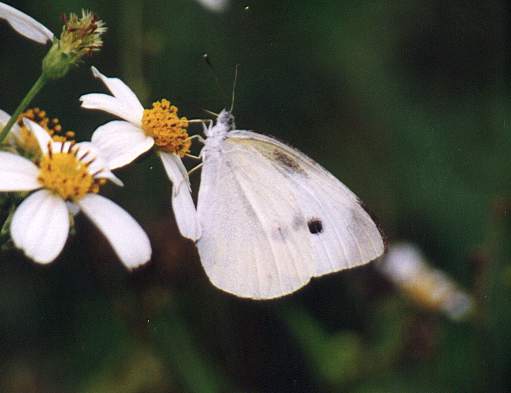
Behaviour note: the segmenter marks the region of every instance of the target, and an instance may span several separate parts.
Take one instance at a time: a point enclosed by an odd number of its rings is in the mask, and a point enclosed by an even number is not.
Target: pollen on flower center
[[[102,184],[102,180],[96,180],[88,170],[88,164],[84,163],[77,157],[74,150],[70,149],[66,152],[50,152],[42,157],[39,164],[40,169],[38,179],[44,188],[51,190],[66,200],[79,200],[86,194],[91,192],[98,193],[100,184]]]
[[[143,114],[142,123],[142,127],[146,135],[150,136],[154,138],[155,144],[158,148],[164,151],[176,154],[182,157],[186,155],[190,151],[191,141],[187,132],[188,122],[187,118],[178,116],[178,109],[165,99],[163,99],[152,104],[152,109],[145,109]]]
[[[64,132],[62,127],[58,118],[48,118],[46,111],[36,107],[27,110],[21,114],[18,118],[19,134],[17,142],[18,146],[28,155],[37,156],[41,153],[39,147],[37,140],[34,135],[23,123],[23,118],[27,118],[33,121],[45,129],[55,142],[56,141],[63,142],[75,136],[74,131],[68,131]]]

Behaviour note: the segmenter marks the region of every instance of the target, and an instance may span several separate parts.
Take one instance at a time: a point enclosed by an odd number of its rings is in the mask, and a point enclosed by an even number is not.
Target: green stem
[[[0,134],[0,144],[4,141],[13,125],[17,120],[19,116],[27,107],[33,99],[39,92],[44,86],[48,80],[44,72],[39,76],[39,77],[31,88],[20,103],[10,118],[8,122],[2,130]]]

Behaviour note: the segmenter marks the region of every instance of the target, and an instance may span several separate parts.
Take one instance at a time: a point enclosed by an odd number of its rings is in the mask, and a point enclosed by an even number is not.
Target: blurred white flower
[[[31,17],[24,13],[4,3],[0,2],[0,19],[5,19],[12,27],[15,30],[22,35],[36,42],[43,44],[53,40],[54,35],[51,31]]]
[[[398,243],[390,246],[383,260],[376,264],[379,270],[407,296],[423,307],[444,312],[451,319],[458,320],[467,316],[472,310],[474,305],[471,296],[465,292],[451,279],[443,272],[430,266],[418,248],[410,243]]]
[[[134,268],[147,262],[151,256],[151,247],[148,237],[140,226],[130,215],[117,205],[104,197],[97,195],[100,186],[107,180],[122,185],[105,164],[95,146],[89,142],[75,143],[69,141],[61,142],[53,141],[47,131],[32,121],[25,119],[25,126],[33,132],[38,142],[42,155],[37,165],[28,159],[9,152],[0,152],[0,192],[33,191],[17,208],[11,222],[10,231],[14,244],[33,260],[44,264],[53,261],[62,251],[68,236],[70,225],[70,212],[75,213],[78,209],[84,212],[103,233],[124,265],[129,268]]]
[[[134,93],[124,82],[117,78],[109,78],[100,73],[96,68],[92,67],[93,75],[102,81],[113,95],[94,93],[79,97],[83,108],[100,110],[113,114],[123,119],[109,122],[97,128],[92,137],[91,142],[98,146],[106,160],[109,168],[113,169],[125,166],[150,149],[155,146],[164,166],[166,173],[173,185],[172,200],[172,205],[179,230],[184,237],[194,240],[200,238],[200,228],[194,203],[192,198],[188,174],[180,158],[190,153],[191,140],[186,130],[188,126],[188,119],[177,116],[177,108],[164,99],[154,103],[151,109],[144,109],[142,105]]]
[[[196,1],[204,7],[213,12],[221,12],[225,10],[228,6],[229,4],[229,0],[198,0]]]

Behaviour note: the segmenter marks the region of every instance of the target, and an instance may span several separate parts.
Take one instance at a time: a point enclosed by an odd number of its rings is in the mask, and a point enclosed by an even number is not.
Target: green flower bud
[[[99,51],[103,44],[102,35],[107,31],[103,21],[98,19],[96,15],[89,11],[82,10],[81,16],[72,13],[64,19],[65,21],[60,37],[53,40],[53,44],[43,61],[43,73],[50,79],[57,79],[61,78],[67,74],[71,67],[79,63],[84,56],[89,55],[96,51]]]

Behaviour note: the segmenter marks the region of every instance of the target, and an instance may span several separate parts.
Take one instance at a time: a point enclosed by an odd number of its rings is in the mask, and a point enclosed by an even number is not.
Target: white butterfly
[[[204,130],[207,139],[201,153],[203,164],[197,207],[202,233],[197,245],[203,266],[211,282],[220,289],[238,296],[256,299],[270,299],[292,293],[309,282],[311,278],[364,264],[380,256],[384,250],[383,240],[375,224],[361,206],[356,196],[336,178],[318,164],[300,152],[272,138],[250,131],[234,130],[234,118],[228,110],[222,110],[215,123]]]

